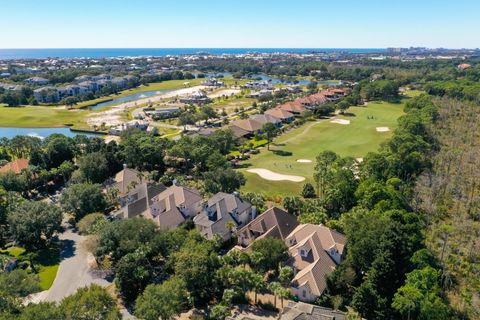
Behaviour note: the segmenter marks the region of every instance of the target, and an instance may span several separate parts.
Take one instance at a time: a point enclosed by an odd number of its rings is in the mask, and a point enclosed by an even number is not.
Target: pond
[[[77,135],[81,135],[81,134],[89,136],[94,136],[72,131],[71,132],[70,128],[10,128],[0,127],[0,138],[8,138],[10,139],[18,135],[37,137],[43,139],[52,134],[62,134],[69,137],[73,137]]]
[[[104,107],[116,105],[121,103],[128,102],[141,99],[150,97],[173,91],[174,90],[157,90],[153,91],[149,91],[141,92],[121,97],[108,101],[99,103],[88,107],[88,109],[93,110],[99,109]]]

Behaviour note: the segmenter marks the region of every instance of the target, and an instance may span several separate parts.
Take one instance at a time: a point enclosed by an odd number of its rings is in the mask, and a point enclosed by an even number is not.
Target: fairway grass
[[[0,127],[40,128],[55,127],[63,127],[67,124],[80,125],[80,126],[84,125],[84,120],[89,111],[85,110],[67,110],[62,107],[47,107],[39,106],[17,107],[12,108],[10,107],[0,106]]]
[[[304,182],[313,182],[312,178],[316,155],[323,151],[331,150],[343,157],[348,156],[356,158],[362,158],[369,152],[376,152],[381,144],[392,136],[392,132],[397,126],[397,120],[403,113],[403,103],[395,104],[384,102],[370,102],[368,106],[362,107],[351,107],[348,111],[349,115],[335,117],[337,118],[351,121],[349,125],[341,125],[329,122],[332,119],[324,119],[313,122],[309,122],[275,139],[270,152],[263,148],[259,154],[244,162],[245,168],[241,169],[248,181],[241,191],[261,192],[269,196],[276,196],[299,195]],[[306,177],[305,181],[300,183],[281,181],[268,181],[254,174],[245,171],[251,168],[261,168],[288,175],[296,175]],[[377,132],[376,127],[388,127],[392,130],[388,132]],[[298,159],[311,160],[311,163],[297,162]]]

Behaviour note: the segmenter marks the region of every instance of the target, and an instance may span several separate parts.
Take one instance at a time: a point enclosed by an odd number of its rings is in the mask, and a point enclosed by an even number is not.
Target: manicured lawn
[[[342,156],[351,156],[357,158],[363,157],[369,152],[377,151],[381,143],[390,138],[397,125],[397,120],[403,113],[403,104],[394,104],[383,102],[371,102],[367,107],[353,107],[348,110],[349,116],[338,116],[339,119],[350,120],[350,125],[331,123],[329,119],[324,119],[314,122],[309,122],[298,128],[294,129],[275,140],[270,152],[264,147],[258,155],[253,155],[251,159],[244,162],[245,168],[240,170],[247,176],[247,184],[243,187],[243,191],[249,191],[262,192],[268,195],[286,195],[299,194],[304,182],[298,183],[283,181],[277,182],[267,181],[255,174],[245,172],[249,168],[263,168],[283,174],[303,176],[311,182],[316,156],[322,151],[331,150]],[[377,132],[375,127],[389,127],[391,132]],[[307,159],[313,161],[310,163],[298,163],[297,159]]]
[[[43,250],[38,252],[38,255],[33,258],[33,262],[35,269],[40,281],[40,290],[48,290],[52,285],[57,273],[59,266],[59,253],[58,249],[50,249],[48,250]],[[25,262],[30,265],[30,260],[27,253],[25,249],[20,247],[12,247],[5,250],[0,250],[0,253],[9,255],[18,259],[20,263]],[[33,268],[29,267],[27,270],[33,272]]]
[[[40,128],[45,127],[62,127],[66,124],[82,124],[89,111],[85,110],[67,110],[61,107],[55,107],[33,106],[9,108],[11,107],[0,106],[0,127],[36,127]]]

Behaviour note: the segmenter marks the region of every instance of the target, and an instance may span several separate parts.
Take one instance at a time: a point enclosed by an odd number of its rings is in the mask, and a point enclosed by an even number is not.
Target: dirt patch
[[[334,119],[329,122],[343,125],[348,125],[350,124],[350,120],[340,119]]]
[[[254,173],[258,174],[260,177],[266,180],[273,181],[284,181],[301,182],[305,180],[305,178],[300,176],[288,175],[278,173],[271,171],[267,169],[255,168],[257,169],[248,169],[247,172]]]
[[[388,132],[390,131],[389,127],[377,127],[376,130],[378,132]]]

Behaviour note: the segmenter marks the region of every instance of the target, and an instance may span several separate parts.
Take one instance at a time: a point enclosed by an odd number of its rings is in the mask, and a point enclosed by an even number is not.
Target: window
[[[302,297],[305,298],[306,298],[306,290],[303,290],[302,293]]]

